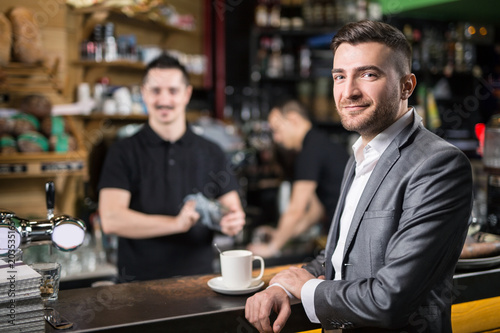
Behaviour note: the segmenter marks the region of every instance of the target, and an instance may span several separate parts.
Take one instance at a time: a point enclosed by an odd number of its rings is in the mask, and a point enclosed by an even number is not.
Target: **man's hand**
[[[289,268],[280,272],[274,276],[271,280],[269,284],[278,283],[280,284],[294,296],[298,299],[301,299],[301,292],[303,285],[309,280],[317,278],[311,274],[306,270],[302,268],[292,266]],[[324,279],[324,276],[320,276],[319,279]]]
[[[239,210],[235,210],[228,213],[221,218],[220,225],[222,233],[223,233],[229,236],[234,236],[240,232],[245,224],[245,215],[243,211]]]
[[[186,202],[179,213],[176,218],[176,223],[180,233],[189,231],[193,225],[197,222],[200,217],[199,213],[195,211],[196,206],[196,202],[191,200]]]
[[[282,288],[275,286],[258,293],[247,299],[245,310],[245,318],[260,332],[271,332],[276,333],[281,331],[291,313],[290,300],[286,293]],[[272,327],[271,326],[269,317],[271,313],[273,309],[278,315]]]

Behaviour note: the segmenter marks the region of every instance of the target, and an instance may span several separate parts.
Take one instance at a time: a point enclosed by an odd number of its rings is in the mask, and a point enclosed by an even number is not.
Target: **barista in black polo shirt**
[[[289,240],[302,234],[315,224],[322,223],[322,232],[327,235],[340,192],[340,187],[344,169],[348,158],[345,148],[329,139],[326,133],[314,128],[303,105],[294,100],[290,100],[272,109],[268,118],[273,134],[274,141],[287,149],[298,152],[294,162],[294,173],[290,201],[287,209],[280,218],[277,229],[270,232],[271,240],[267,243],[258,243],[250,244],[248,248],[255,254],[265,257],[275,256]]]
[[[142,88],[142,95],[149,114],[148,123],[135,135],[117,142],[108,152],[99,181],[99,211],[104,232],[119,235],[118,260],[119,274],[129,279],[144,280],[163,278],[179,275],[203,274],[212,272],[213,249],[212,244],[213,232],[201,223],[197,223],[200,217],[196,210],[194,201],[183,202],[187,195],[200,192],[208,198],[215,198],[230,211],[220,221],[221,232],[231,236],[235,235],[243,228],[245,217],[237,191],[238,185],[222,150],[215,144],[195,134],[187,127],[185,114],[192,90],[186,70],[176,59],[163,54],[148,65]]]

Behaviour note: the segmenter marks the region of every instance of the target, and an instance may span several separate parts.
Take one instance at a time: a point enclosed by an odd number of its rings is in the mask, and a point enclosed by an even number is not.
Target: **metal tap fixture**
[[[28,246],[38,242],[42,242],[51,241],[54,246],[63,251],[72,251],[79,247],[84,241],[86,226],[82,220],[66,215],[54,215],[54,209],[55,187],[52,181],[46,183],[45,187],[46,191],[47,215],[47,219],[40,219],[30,220],[19,217],[13,212],[5,209],[0,209],[0,255],[4,255],[8,253],[13,253],[21,246]]]

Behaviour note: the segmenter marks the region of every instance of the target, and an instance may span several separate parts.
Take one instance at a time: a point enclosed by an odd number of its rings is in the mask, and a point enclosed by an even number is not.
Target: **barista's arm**
[[[194,225],[199,218],[199,214],[195,210],[195,202],[191,201],[186,203],[177,216],[154,215],[146,214],[130,209],[129,206],[131,195],[129,191],[117,188],[104,188],[100,191],[99,198],[99,213],[103,231],[109,234],[114,234],[122,237],[139,239],[155,237],[186,232]]]
[[[306,209],[306,212],[302,219],[298,221],[294,230],[295,234],[294,233],[293,237],[297,237],[301,234],[305,232],[311,227],[321,220],[325,213],[323,205],[320,201],[316,194],[317,193],[313,193],[309,202],[309,204]]]
[[[279,220],[278,227],[269,245],[273,249],[277,251],[281,249],[286,243],[290,239],[298,235],[317,222],[316,216],[318,212],[317,206],[314,209],[314,214],[308,217],[307,212],[308,208],[313,200],[312,198],[317,198],[315,192],[317,185],[316,181],[300,180],[293,183],[291,196],[288,208]]]
[[[237,191],[233,190],[225,194],[218,198],[218,201],[229,210],[229,213],[225,214],[222,218],[220,223],[222,231],[225,235],[233,236],[239,233],[242,229],[245,223],[245,214],[242,207],[239,195],[238,195]]]
[[[294,181],[290,202],[287,211],[281,217],[278,223],[278,228],[273,232],[271,241],[268,243],[253,243],[248,246],[249,250],[263,257],[270,257],[276,255],[288,241],[306,230],[311,226],[318,222],[323,213],[323,208],[315,193],[316,185],[315,181]]]

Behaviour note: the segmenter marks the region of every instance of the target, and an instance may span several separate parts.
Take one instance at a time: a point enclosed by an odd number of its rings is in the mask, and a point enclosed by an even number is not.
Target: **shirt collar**
[[[184,145],[188,145],[192,143],[196,134],[193,132],[189,126],[187,126],[185,133],[182,135],[180,139],[174,142],[166,141],[161,138],[149,125],[147,122],[144,126],[144,133],[146,137],[152,144],[156,144],[158,145],[168,143],[166,144],[171,144],[183,146]]]
[[[413,121],[415,111],[413,107],[396,121],[382,132],[380,133],[365,146],[364,149],[360,149],[362,144],[362,139],[360,136],[353,145],[352,148],[356,162],[359,163],[364,159],[364,152],[368,150],[373,148],[378,154],[380,156],[400,132]]]

